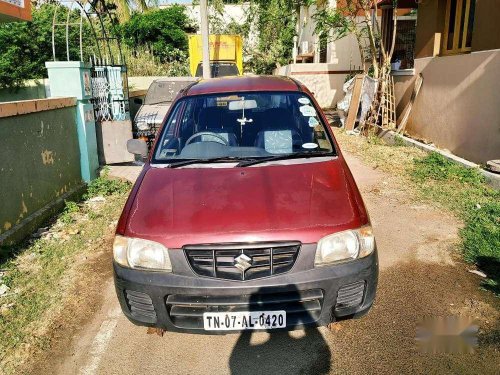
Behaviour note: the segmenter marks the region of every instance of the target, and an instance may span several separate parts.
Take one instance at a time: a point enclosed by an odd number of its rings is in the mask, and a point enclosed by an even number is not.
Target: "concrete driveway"
[[[331,331],[325,328],[291,332],[230,334],[225,336],[213,336],[167,333],[162,337],[146,334],[146,328],[134,326],[121,314],[111,277],[102,286],[104,301],[98,312],[77,333],[69,346],[57,350],[40,372],[65,374],[238,374],[417,373],[443,373],[500,374],[500,359],[498,343],[498,326],[491,328],[499,321],[498,300],[479,289],[477,277],[468,272],[455,253],[459,223],[452,217],[436,209],[415,201],[400,189],[398,180],[364,165],[357,159],[347,154],[348,161],[368,207],[377,238],[381,270],[377,300],[369,314],[361,319],[338,323]],[[416,345],[415,338],[417,323],[425,316],[452,315],[463,314],[477,318],[481,329],[480,345],[475,354],[421,354]]]

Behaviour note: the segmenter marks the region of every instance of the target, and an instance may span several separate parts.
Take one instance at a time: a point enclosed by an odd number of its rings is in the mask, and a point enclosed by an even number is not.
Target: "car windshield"
[[[144,104],[149,105],[164,103],[171,103],[175,98],[178,92],[187,85],[190,81],[153,81],[150,86],[147,92],[145,99]]]
[[[273,157],[277,159],[296,158],[302,155],[306,157],[335,155],[332,142],[323,122],[310,98],[302,92],[267,92],[263,93],[249,92],[245,93],[191,96],[180,100],[173,109],[159,137],[153,157],[153,163],[172,163],[191,160],[217,161],[230,160],[246,160],[269,159]]]

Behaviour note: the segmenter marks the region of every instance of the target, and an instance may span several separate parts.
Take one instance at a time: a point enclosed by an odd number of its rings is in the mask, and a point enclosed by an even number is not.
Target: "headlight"
[[[138,121],[136,124],[137,128],[142,131],[149,130],[149,124],[145,121]]]
[[[135,268],[139,268],[159,270],[170,272],[172,271],[171,263],[168,254],[168,249],[156,242],[137,238],[130,238],[117,235],[114,240],[113,249],[114,260],[119,264],[126,267]]]
[[[323,237],[318,243],[315,258],[315,266],[321,266],[326,265],[340,261],[365,257],[373,252],[375,248],[375,238],[374,238],[371,226],[365,226],[359,229],[344,231]]]

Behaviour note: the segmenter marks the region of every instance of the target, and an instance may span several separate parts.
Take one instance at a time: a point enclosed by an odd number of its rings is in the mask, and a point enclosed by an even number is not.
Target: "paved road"
[[[62,374],[288,374],[365,373],[499,373],[500,365],[497,337],[487,334],[477,354],[458,355],[442,354],[421,354],[416,347],[414,338],[417,324],[423,315],[467,314],[479,318],[481,328],[500,319],[494,299],[478,289],[477,276],[469,274],[453,253],[458,225],[454,218],[428,206],[414,202],[398,186],[399,181],[365,166],[358,160],[349,155],[348,160],[369,209],[377,237],[381,270],[377,300],[371,312],[360,320],[341,322],[332,332],[325,328],[274,334],[263,333],[210,336],[166,333],[164,337],[146,334],[146,328],[133,326],[120,312],[111,279],[103,286],[104,302],[98,313],[80,330],[70,346],[53,355],[50,372]]]

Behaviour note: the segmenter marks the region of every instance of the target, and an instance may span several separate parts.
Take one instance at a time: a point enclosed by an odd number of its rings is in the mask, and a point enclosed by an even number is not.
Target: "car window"
[[[230,76],[238,76],[239,72],[237,67],[235,63],[223,62],[219,62],[210,64],[211,74],[211,78]],[[201,62],[197,68],[195,77],[203,77],[203,68]]]
[[[306,94],[295,92],[267,92],[263,93],[250,92],[244,93],[191,96],[179,101],[167,120],[154,153],[154,162],[167,162],[182,159],[202,159],[223,157],[240,158],[254,158],[301,153],[316,154],[334,153],[333,144],[322,120],[311,99]]]

